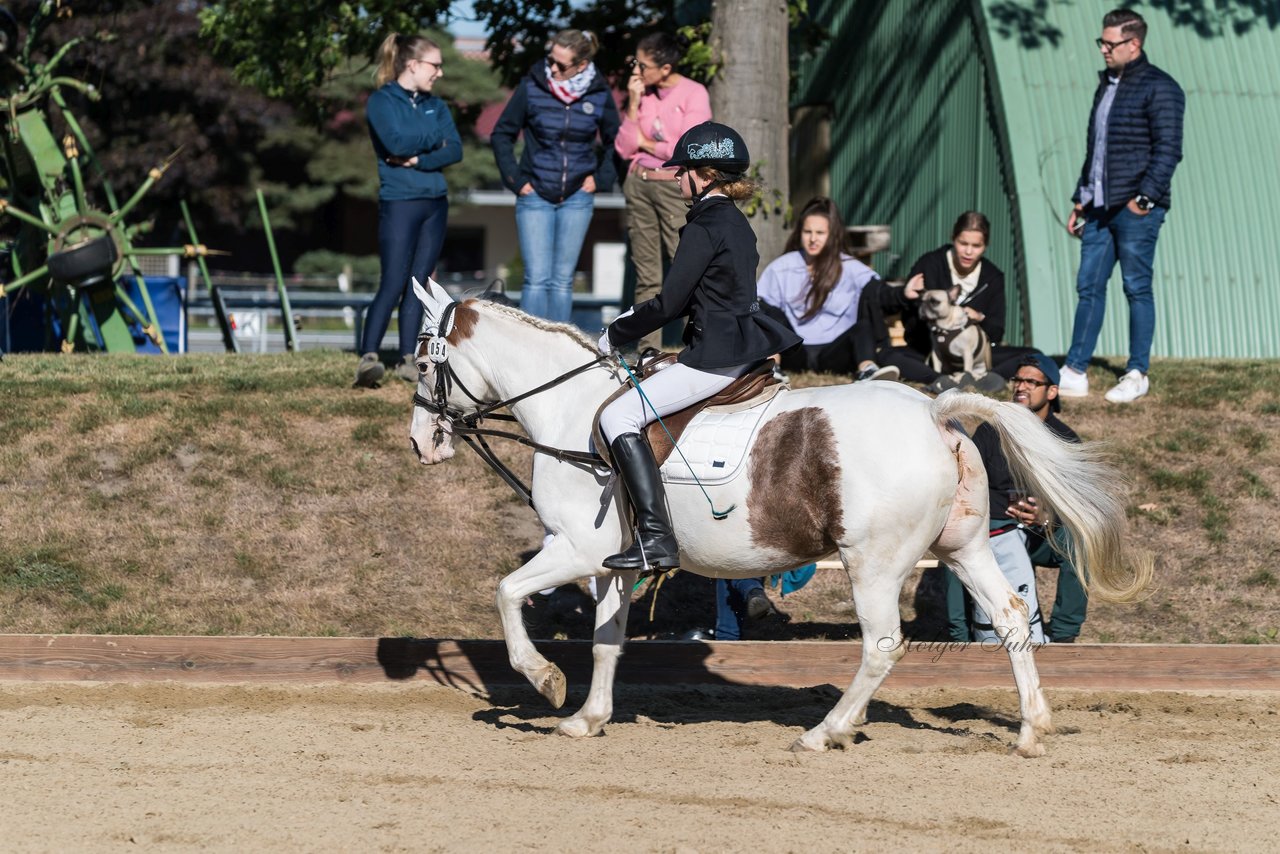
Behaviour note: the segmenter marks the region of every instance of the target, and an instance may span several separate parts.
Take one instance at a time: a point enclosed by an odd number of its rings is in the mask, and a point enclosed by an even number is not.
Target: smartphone
[[[1071,230],[1074,235],[1078,237],[1082,237],[1086,222],[1084,215],[1077,215],[1073,228]]]

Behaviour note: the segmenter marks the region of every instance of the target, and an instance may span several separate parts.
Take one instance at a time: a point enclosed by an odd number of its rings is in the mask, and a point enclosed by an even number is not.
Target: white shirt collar
[[[958,273],[955,263],[953,250],[948,249],[947,254],[948,265],[953,285],[960,287],[962,293],[966,296],[972,293],[978,285],[982,263],[980,259],[969,274],[962,276]]]

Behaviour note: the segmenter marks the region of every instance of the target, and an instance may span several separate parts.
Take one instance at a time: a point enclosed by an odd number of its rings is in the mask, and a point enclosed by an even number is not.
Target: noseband
[[[451,432],[457,435],[516,492],[527,505],[533,506],[531,490],[495,455],[485,440],[486,436],[508,439],[555,457],[559,461],[581,465],[596,469],[609,467],[599,454],[561,449],[535,442],[527,437],[516,433],[478,426],[483,419],[518,422],[513,414],[495,412],[550,389],[606,361],[607,356],[601,355],[537,387],[507,399],[485,402],[474,395],[460,379],[448,361],[448,344],[446,340],[458,303],[450,302],[443,311],[438,327],[428,327],[426,321],[418,338],[418,351],[426,341],[426,356],[435,366],[434,400],[426,398],[415,388],[413,404],[435,415],[438,422],[447,420]],[[469,413],[448,405],[448,399],[455,384],[477,407]],[[437,427],[436,438],[444,431],[444,427]]]

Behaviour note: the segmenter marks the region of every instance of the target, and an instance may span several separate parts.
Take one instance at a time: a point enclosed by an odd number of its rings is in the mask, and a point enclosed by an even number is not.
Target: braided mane
[[[480,299],[467,300],[470,307],[478,309],[482,306],[484,311],[491,311],[506,315],[541,330],[559,333],[567,336],[595,356],[597,352],[596,342],[592,340],[579,329],[571,324],[550,321],[530,315],[516,308]]]

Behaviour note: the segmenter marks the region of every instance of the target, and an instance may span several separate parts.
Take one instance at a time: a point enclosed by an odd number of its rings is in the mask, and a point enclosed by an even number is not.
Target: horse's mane
[[[597,353],[596,343],[587,336],[577,327],[569,324],[550,321],[530,315],[517,308],[477,298],[473,303],[473,307],[504,314],[541,330],[563,334],[594,355]]]

